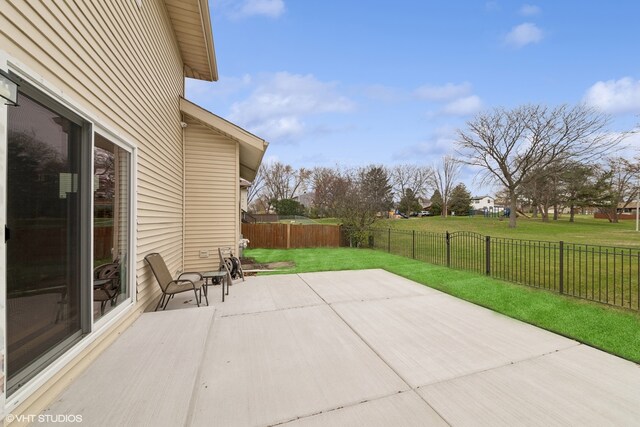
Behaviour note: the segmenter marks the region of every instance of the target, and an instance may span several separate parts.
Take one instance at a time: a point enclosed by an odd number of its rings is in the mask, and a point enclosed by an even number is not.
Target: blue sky
[[[638,26],[639,1],[445,1],[411,0],[382,1],[328,0],[211,0],[212,22],[220,79],[216,83],[187,80],[187,98],[269,141],[266,161],[278,160],[296,167],[410,163],[430,165],[455,150],[455,132],[482,109],[531,103],[556,104],[586,102],[613,116],[612,131],[628,130],[640,120],[640,30]],[[462,179],[474,193],[489,191],[473,181],[476,171],[465,169]],[[640,143],[636,136],[629,143]]]

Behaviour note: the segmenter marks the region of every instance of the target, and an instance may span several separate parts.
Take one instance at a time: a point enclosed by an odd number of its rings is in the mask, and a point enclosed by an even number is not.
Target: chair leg
[[[196,289],[194,286],[194,293],[196,302],[198,307],[200,306],[200,303],[198,298],[198,294]]]
[[[205,284],[204,289],[204,294],[207,307],[208,306],[209,306],[207,291],[207,288]],[[202,287],[201,289],[201,303],[202,301]]]
[[[165,302],[163,308],[163,310],[166,310],[166,306],[167,307],[169,302],[172,298],[175,295],[172,295],[168,297]]]
[[[163,303],[165,296],[165,294],[163,293],[156,306],[154,311],[157,311],[158,309],[161,305],[161,303]]]

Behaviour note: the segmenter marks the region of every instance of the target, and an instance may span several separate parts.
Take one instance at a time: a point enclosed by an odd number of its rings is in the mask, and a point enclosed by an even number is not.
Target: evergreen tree
[[[468,215],[471,208],[471,195],[464,184],[459,183],[452,191],[449,208],[453,212],[457,215]]]
[[[369,209],[375,212],[387,212],[393,205],[393,201],[392,188],[387,171],[382,166],[370,166],[360,170],[360,185],[365,203]]]
[[[430,209],[431,215],[436,216],[441,215],[443,207],[443,200],[441,194],[438,190],[436,190],[431,198],[431,207]]]
[[[300,203],[296,200],[292,199],[282,199],[280,200],[273,200],[272,205],[275,209],[278,215],[287,216],[305,216],[305,207]]]
[[[415,193],[411,188],[406,188],[398,206],[398,211],[408,214],[412,212],[417,212],[422,210],[422,208]]]

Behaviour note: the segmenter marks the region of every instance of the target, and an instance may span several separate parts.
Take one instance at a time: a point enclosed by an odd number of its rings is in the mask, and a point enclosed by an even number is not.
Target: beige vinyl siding
[[[188,126],[185,130],[185,271],[202,271],[217,269],[219,263],[217,248],[223,246],[233,246],[237,244],[238,232],[238,200],[237,191],[239,184],[237,171],[238,165],[238,142],[218,133],[192,119],[187,119]],[[202,250],[209,251],[209,258],[199,258]]]
[[[102,1],[64,0],[55,2],[21,1],[4,1],[0,11],[0,46],[14,58],[45,79],[105,125],[122,134],[126,140],[138,145],[138,206],[137,279],[139,304],[144,306],[155,293],[156,285],[143,260],[144,254],[154,251],[161,252],[173,272],[182,267],[182,134],[180,125],[179,96],[183,95],[184,85],[182,61],[164,5],[161,1],[144,0],[140,9],[134,0],[107,2]]]
[[[61,390],[149,304],[158,296],[158,287],[143,258],[149,252],[161,252],[172,272],[183,268],[183,153],[180,105],[179,100],[184,94],[183,64],[164,3],[157,0],[144,0],[139,8],[134,0],[109,1],[99,0],[58,0],[54,1],[0,0],[0,49],[7,53],[10,68],[29,79],[46,82],[48,87],[60,94],[101,125],[137,147],[137,181],[132,184],[137,196],[137,210],[135,214],[137,266],[131,282],[131,292],[137,292],[138,307],[93,343],[25,401],[14,413],[38,413]]]

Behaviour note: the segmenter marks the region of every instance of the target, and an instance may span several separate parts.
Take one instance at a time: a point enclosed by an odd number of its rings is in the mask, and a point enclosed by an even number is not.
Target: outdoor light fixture
[[[0,69],[0,96],[8,101],[5,105],[17,106],[18,87],[19,85],[14,81],[11,78],[6,72]]]

